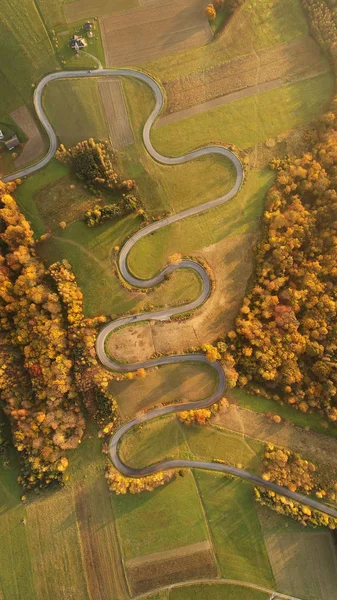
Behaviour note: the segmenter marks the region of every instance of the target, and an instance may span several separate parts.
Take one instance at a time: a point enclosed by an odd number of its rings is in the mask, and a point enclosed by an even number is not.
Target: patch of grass
[[[284,419],[300,427],[307,428],[318,433],[337,437],[337,429],[334,424],[325,420],[324,417],[316,413],[303,413],[287,405],[282,405],[272,399],[268,399],[261,396],[254,396],[248,393],[244,389],[234,388],[230,394],[233,398],[241,407],[250,409],[258,413],[265,413],[269,412],[280,415]]]
[[[188,448],[185,442],[183,430],[174,415],[148,422],[128,432],[123,438],[120,444],[120,457],[125,463],[134,468],[139,468],[162,461],[167,458],[172,459],[185,458],[189,458]]]
[[[198,363],[190,363],[186,364],[166,365],[159,368],[148,371],[146,378],[142,379],[137,378],[131,381],[124,380],[119,382],[112,381],[109,388],[111,393],[117,401],[120,410],[124,417],[128,417],[135,414],[138,410],[145,410],[156,405],[159,401],[172,404],[186,398],[190,401],[199,400],[211,394],[215,386],[214,371]]]
[[[170,279],[153,290],[153,295],[135,291],[130,292],[122,286],[114,268],[111,256],[112,250],[116,245],[121,245],[131,232],[140,226],[140,219],[133,214],[123,219],[111,222],[108,221],[94,228],[89,228],[82,222],[74,222],[65,229],[39,245],[38,250],[41,257],[49,264],[66,257],[72,265],[78,281],[84,295],[84,309],[87,316],[102,314],[110,315],[114,317],[135,309],[140,312],[145,312],[147,304],[162,306],[163,302],[168,304],[185,301],[198,296],[200,292],[200,280],[192,271],[187,272],[179,271],[173,274]]]
[[[242,9],[231,21],[223,34],[218,36],[209,44],[170,56],[163,57],[147,64],[147,68],[150,72],[164,81],[177,78],[182,75],[210,68],[251,52],[255,52],[296,39],[308,34],[308,24],[302,8],[300,0],[254,0],[247,0]]]
[[[240,434],[225,431],[209,425],[203,426],[187,426],[179,422],[175,416],[171,415],[144,424],[128,432],[123,438],[120,445],[120,456],[124,462],[134,468],[139,468],[167,459],[187,458],[208,461],[221,460],[228,464],[235,465],[239,464],[253,472],[258,473],[260,469],[263,444],[254,440],[243,438]]]
[[[220,475],[214,475],[206,472],[196,471],[195,476],[206,513],[222,577],[251,582],[274,589],[275,585],[273,575],[271,570],[253,497],[253,491],[251,485],[238,479],[232,480]]]
[[[139,276],[145,278],[152,276],[168,262],[169,256],[176,252],[185,255],[190,255],[205,247],[209,246],[229,237],[256,230],[259,226],[259,220],[263,212],[265,195],[273,180],[274,174],[268,169],[262,169],[248,172],[245,184],[239,193],[227,203],[223,205],[166,227],[139,241],[129,254],[128,263],[130,270]]]
[[[108,139],[108,133],[99,93],[97,81],[91,79],[89,80],[73,79],[75,80],[56,80],[47,86],[44,93],[43,102],[46,112],[61,142],[68,147],[74,145],[78,142],[92,137],[98,139]]]
[[[152,159],[145,149],[142,140],[143,127],[154,105],[154,98],[151,89],[146,85],[131,78],[122,80],[130,120],[136,142],[118,153],[122,170],[127,173],[136,180],[147,211],[151,215],[157,215],[164,211],[172,213],[176,213],[188,208],[223,195],[233,187],[235,180],[235,173],[230,161],[218,156],[208,156],[180,165],[172,166],[162,165]],[[162,152],[166,156],[169,150],[163,147]]]
[[[36,84],[45,73],[55,70],[58,66],[50,39],[33,0],[3,0],[1,4],[0,27],[0,53],[2,57],[1,70],[0,116],[7,114],[9,110],[13,110],[24,104],[31,105],[33,93],[32,84]]]
[[[24,592],[26,600],[35,600],[33,571],[30,553],[27,527],[23,525],[22,520],[26,516],[26,511],[20,500],[21,491],[16,480],[17,471],[9,470],[3,468],[0,461],[0,523],[1,533],[0,556],[0,589],[2,600],[21,600]],[[17,467],[15,459],[11,459],[14,463]]]
[[[46,167],[36,173],[25,179],[15,192],[15,196],[21,209],[29,220],[37,237],[45,233],[48,228],[43,218],[37,205],[34,200],[35,195],[41,190],[51,185],[67,175],[69,171],[68,167],[53,159]]]
[[[239,586],[224,584],[199,584],[170,589],[168,600],[267,600],[266,593],[257,590],[244,588]],[[151,600],[156,598],[151,596]]]
[[[194,480],[193,475],[187,472],[184,477],[179,477],[169,484],[150,493],[146,492],[138,495],[111,496],[115,511],[119,536],[122,541],[124,560],[143,555],[168,550],[178,547],[208,540],[208,535]]]
[[[259,143],[317,119],[328,107],[334,91],[333,75],[329,72],[310,79],[305,80],[236,101],[226,105],[217,107],[189,118],[174,122],[154,129],[152,133],[152,141],[157,150],[172,156],[180,155],[196,147],[209,143],[210,140],[231,143],[242,149],[252,147]]]

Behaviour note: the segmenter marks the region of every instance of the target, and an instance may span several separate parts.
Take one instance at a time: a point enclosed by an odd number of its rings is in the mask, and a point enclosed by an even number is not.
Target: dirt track
[[[110,17],[101,18],[100,23],[103,43],[107,65],[139,65],[162,56],[185,50],[191,47],[202,45],[212,38],[212,34],[204,12],[205,0],[157,0],[130,11],[116,13]]]
[[[15,167],[19,168],[29,163],[34,162],[37,158],[43,154],[44,148],[44,143],[40,132],[34,120],[28,110],[26,106],[23,106],[9,114],[11,117],[25,134],[28,139],[19,158],[15,160]]]
[[[113,80],[109,81],[99,81],[99,90],[101,97],[110,136],[113,148],[118,149],[122,148],[134,142],[133,133],[130,124],[126,108],[121,84],[119,80]]]

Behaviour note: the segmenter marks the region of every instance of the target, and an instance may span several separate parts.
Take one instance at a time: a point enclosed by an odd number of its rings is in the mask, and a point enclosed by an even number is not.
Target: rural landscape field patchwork
[[[337,600],[337,6],[332,0],[2,0],[0,20],[0,600],[333,600]]]

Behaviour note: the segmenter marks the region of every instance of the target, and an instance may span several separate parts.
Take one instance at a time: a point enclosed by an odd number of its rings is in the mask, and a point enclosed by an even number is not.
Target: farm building
[[[92,38],[94,34],[93,31],[93,24],[89,21],[88,21],[83,25],[84,30],[89,38]]]
[[[9,151],[11,151],[21,143],[15,133],[10,139],[5,142],[5,145]]]
[[[4,139],[4,135],[2,131],[0,129],[0,141],[3,141]]]
[[[85,47],[86,45],[86,43],[84,39],[80,37],[75,34],[73,34],[72,39],[71,37],[70,44],[71,48],[75,50],[77,52],[79,52],[80,49]]]

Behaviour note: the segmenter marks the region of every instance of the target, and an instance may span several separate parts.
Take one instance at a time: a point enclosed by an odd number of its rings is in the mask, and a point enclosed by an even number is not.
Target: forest
[[[271,166],[276,172],[276,182],[267,195],[261,236],[256,253],[256,269],[254,281],[244,300],[233,330],[227,336],[228,350],[232,353],[239,376],[237,385],[245,386],[253,393],[260,394],[291,405],[304,412],[318,410],[333,422],[337,422],[337,373],[336,366],[337,334],[336,316],[337,238],[337,98],[333,99],[330,110],[307,136],[307,151],[299,158],[289,156],[271,161]],[[336,2],[305,0],[304,4],[310,19],[312,33],[328,54],[335,72],[337,51]]]

